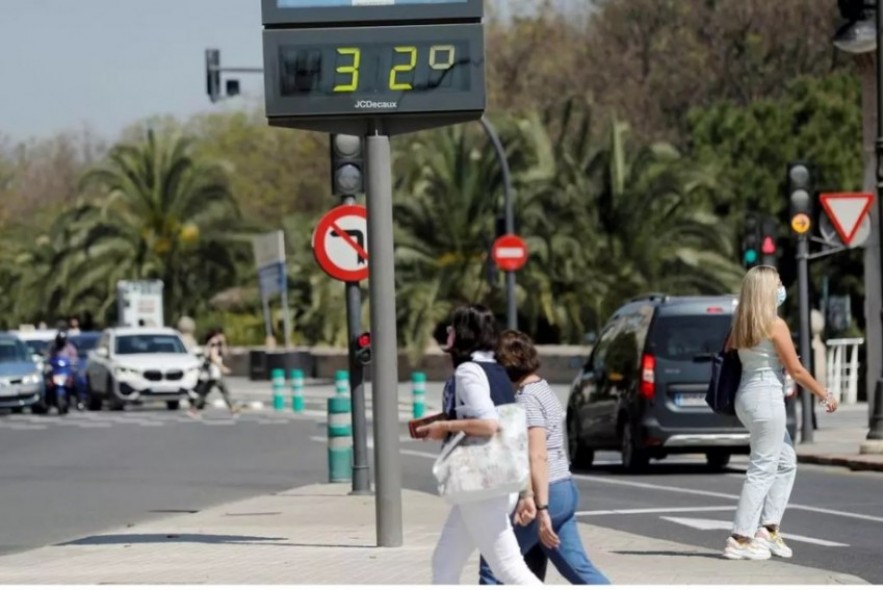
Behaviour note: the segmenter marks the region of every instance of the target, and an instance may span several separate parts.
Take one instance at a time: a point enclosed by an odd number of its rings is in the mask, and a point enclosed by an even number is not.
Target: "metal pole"
[[[364,387],[364,366],[355,359],[355,340],[361,332],[361,294],[359,282],[346,282],[345,287],[349,349],[349,380],[351,399],[353,450],[352,479],[352,494],[357,495],[370,494],[371,489],[368,460],[366,410]],[[355,204],[355,196],[344,196],[341,204],[350,205]]]
[[[403,543],[402,516],[402,478],[399,444],[398,405],[398,386],[393,215],[390,143],[388,136],[376,134],[366,137],[367,155],[367,196],[368,240],[372,260],[369,283],[369,297],[371,312],[373,369],[372,375],[373,425],[374,434],[376,530],[378,547],[400,547]]]
[[[262,305],[265,324],[266,336],[268,340],[273,334],[272,327],[269,305],[269,301],[267,297],[262,294]]]
[[[283,311],[283,326],[285,331],[284,340],[286,349],[291,349],[291,333],[290,316],[287,292],[288,288],[287,283],[287,276],[284,282],[284,287],[281,293],[281,300]]]
[[[877,182],[877,219],[878,223],[876,241],[879,254],[878,263],[883,267],[883,199],[883,138],[883,0],[878,0],[876,12],[877,41],[876,45],[877,69],[877,138],[875,143],[877,160],[876,178]],[[883,374],[878,373],[878,378],[870,406],[872,413],[867,441],[883,441]],[[869,312],[878,311],[883,322],[883,302],[878,296],[877,301],[878,310],[868,310]],[[883,269],[876,267],[878,285],[883,279]],[[882,447],[877,452],[883,451]]]
[[[809,253],[809,241],[807,235],[800,235],[797,241],[797,267],[798,275],[800,340],[799,345],[801,358],[804,366],[810,367],[812,353],[810,335],[810,316],[808,259]],[[813,408],[812,393],[805,388],[801,387],[802,413],[801,443],[813,443]]]
[[[512,188],[511,175],[506,154],[500,139],[495,129],[484,114],[480,121],[494,148],[500,165],[503,178],[505,221],[505,230],[507,234],[515,234],[514,219],[514,204],[512,194]],[[515,272],[507,270],[506,277],[507,319],[507,328],[517,330],[517,307],[515,293],[516,289]]]

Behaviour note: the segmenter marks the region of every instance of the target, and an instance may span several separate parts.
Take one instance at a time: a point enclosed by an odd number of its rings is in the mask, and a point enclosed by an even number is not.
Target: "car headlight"
[[[42,377],[41,373],[36,372],[25,376],[22,380],[22,384],[27,385],[32,385],[40,383]]]
[[[114,369],[114,373],[117,378],[135,377],[140,375],[140,370],[124,367],[119,366]]]

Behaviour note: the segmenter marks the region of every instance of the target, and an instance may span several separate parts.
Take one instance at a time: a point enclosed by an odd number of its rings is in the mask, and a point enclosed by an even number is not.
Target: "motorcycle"
[[[73,364],[67,357],[53,356],[47,361],[46,386],[46,396],[45,403],[47,407],[54,406],[57,410],[59,415],[64,415],[68,413],[72,399],[77,397],[76,380],[76,372]]]

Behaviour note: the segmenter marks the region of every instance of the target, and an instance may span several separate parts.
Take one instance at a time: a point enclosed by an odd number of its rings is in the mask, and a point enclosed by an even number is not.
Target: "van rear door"
[[[690,302],[690,304],[663,306],[651,327],[648,339],[647,354],[652,356],[655,366],[655,413],[661,429],[675,431],[686,430],[693,433],[741,430],[742,427],[737,418],[716,414],[705,404],[705,396],[711,373],[711,359],[723,346],[732,320],[733,304],[723,305],[718,302]]]

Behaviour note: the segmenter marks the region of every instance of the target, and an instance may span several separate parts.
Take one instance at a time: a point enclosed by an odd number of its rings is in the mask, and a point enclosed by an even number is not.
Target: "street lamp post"
[[[874,143],[877,214],[876,241],[872,240],[869,247],[877,247],[876,264],[867,262],[873,259],[871,251],[866,258],[866,311],[869,328],[869,368],[874,367],[877,373],[873,394],[867,439],[861,446],[861,453],[883,453],[883,366],[878,358],[872,358],[874,354],[881,355],[883,344],[871,341],[870,324],[876,323],[873,314],[879,313],[879,319],[883,323],[883,299],[880,294],[883,277],[883,133],[883,41],[883,0],[879,0],[871,5],[866,5],[864,0],[838,0],[838,5],[842,14],[849,22],[838,30],[834,39],[835,46],[844,51],[855,54],[868,54],[876,50],[876,137]],[[875,24],[865,18],[865,11],[870,8],[875,9]],[[878,331],[876,339],[882,338]]]
[[[510,235],[515,233],[514,222],[514,205],[513,201],[511,175],[506,155],[501,141],[495,129],[486,116],[482,116],[480,121],[495,150],[501,169],[503,184],[505,219],[505,232]],[[517,313],[515,271],[506,271],[507,324],[507,329],[517,330]]]
[[[876,39],[877,97],[877,135],[875,144],[876,156],[877,204],[878,220],[877,244],[879,251],[879,257],[878,261],[881,265],[879,277],[883,281],[883,37],[883,0],[877,0],[876,12]],[[862,445],[862,452],[883,452],[883,374],[878,376],[874,393],[873,413],[867,438],[870,442]],[[883,322],[883,302],[879,297],[877,301],[880,308],[880,317]]]

